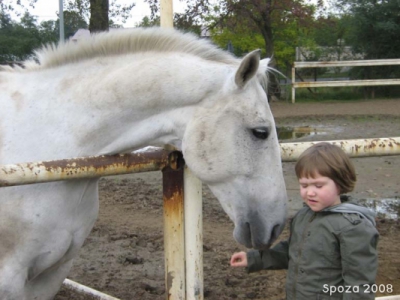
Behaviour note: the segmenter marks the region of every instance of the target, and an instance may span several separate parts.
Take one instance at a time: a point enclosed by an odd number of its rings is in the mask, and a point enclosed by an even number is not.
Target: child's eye
[[[322,185],[316,185],[317,188],[322,188]]]

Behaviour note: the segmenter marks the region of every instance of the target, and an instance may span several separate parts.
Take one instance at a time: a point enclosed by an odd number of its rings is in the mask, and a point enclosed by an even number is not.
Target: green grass
[[[364,95],[362,90],[355,89],[354,87],[334,87],[328,88],[325,87],[321,88],[310,88],[310,90],[306,88],[296,89],[296,101],[310,102],[327,101],[344,101],[365,100]]]

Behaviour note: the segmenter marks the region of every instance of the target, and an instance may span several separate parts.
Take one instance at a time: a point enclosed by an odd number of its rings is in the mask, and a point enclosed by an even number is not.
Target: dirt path
[[[285,117],[300,116],[334,115],[383,115],[400,116],[400,99],[396,99],[394,100],[381,100],[359,101],[351,102],[351,101],[339,103],[335,102],[324,102],[302,103],[297,103],[293,104],[288,102],[271,102],[271,109],[275,118]]]
[[[163,248],[163,233],[161,171],[142,174],[138,174],[100,179],[100,213],[98,221],[83,248],[70,273],[69,278],[122,299],[158,300],[165,299]],[[234,251],[243,250],[232,238],[232,224],[208,189],[203,187],[204,231],[204,275],[205,299],[221,300],[228,299],[284,299],[285,270],[267,271],[249,275],[240,269],[232,269],[228,264],[230,256]],[[271,107],[276,119],[277,126],[311,126],[322,130],[324,134],[304,136],[294,141],[343,139],[400,136],[400,100],[377,100],[363,102],[294,104],[278,102],[271,103]],[[400,156],[353,159],[358,173],[357,189],[350,195],[357,199],[370,198],[378,199],[387,198],[399,198],[400,188]],[[381,235],[379,246],[379,261],[378,284],[393,285],[393,294],[400,294],[400,224],[398,220],[383,220],[378,221],[378,229]],[[292,214],[301,204],[298,195],[298,189],[293,169],[294,163],[284,163],[283,165]],[[83,299],[62,289],[55,300]],[[287,230],[280,237],[287,238]]]

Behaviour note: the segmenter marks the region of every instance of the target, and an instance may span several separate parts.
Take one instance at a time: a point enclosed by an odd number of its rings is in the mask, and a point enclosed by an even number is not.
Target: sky
[[[38,0],[35,6],[35,8],[30,10],[32,14],[38,16],[38,22],[49,20],[56,20],[59,7],[59,0]],[[130,27],[134,27],[136,23],[140,22],[146,15],[149,16],[150,14],[150,9],[147,3],[142,0],[117,0],[117,3],[121,4],[125,4],[135,2],[136,6],[131,10],[131,16],[124,25],[122,26],[126,28]],[[173,8],[175,12],[183,12],[185,7],[184,2],[177,0],[173,0]],[[311,3],[316,3],[318,0],[307,0]]]
[[[39,23],[46,20],[53,20],[57,19],[57,14],[59,10],[59,0],[38,0],[35,6],[35,9],[30,10],[32,14],[37,16]],[[117,3],[122,4],[134,2],[137,4],[131,11],[131,16],[123,26],[127,28],[128,27],[134,27],[136,23],[140,22],[145,15],[150,16],[150,9],[147,3],[142,0],[117,0]],[[173,8],[175,12],[183,12],[184,4],[178,0],[173,0]]]

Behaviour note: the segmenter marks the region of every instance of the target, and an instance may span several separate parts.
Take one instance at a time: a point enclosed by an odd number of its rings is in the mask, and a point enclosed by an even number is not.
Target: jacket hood
[[[370,209],[355,203],[344,203],[337,205],[323,209],[322,212],[326,212],[345,213],[355,213],[366,219],[372,223],[374,227],[376,226],[375,217],[376,217],[376,213]]]

